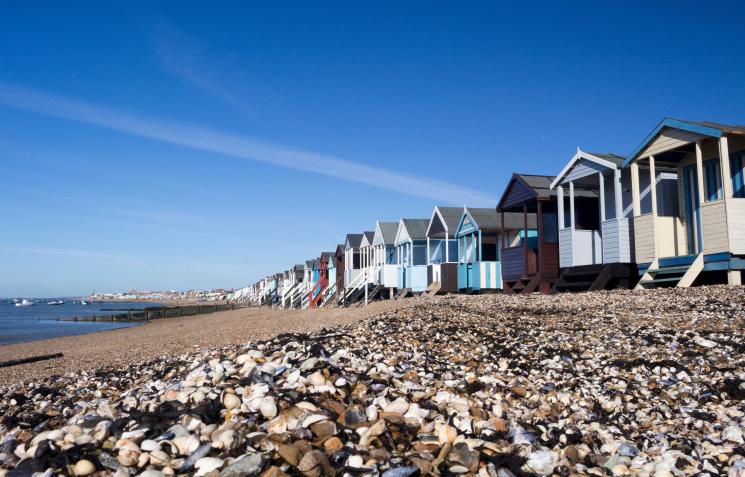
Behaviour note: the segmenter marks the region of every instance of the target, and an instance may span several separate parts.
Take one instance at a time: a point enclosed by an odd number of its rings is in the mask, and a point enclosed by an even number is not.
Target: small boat
[[[51,306],[56,305],[63,305],[64,303],[64,301],[62,300],[58,300],[56,301],[49,301],[47,304]]]
[[[15,303],[15,306],[20,307],[34,306],[34,302],[27,299],[23,299],[22,301],[18,302]]]
[[[81,300],[80,304],[83,305],[89,305],[89,302],[85,300]]]

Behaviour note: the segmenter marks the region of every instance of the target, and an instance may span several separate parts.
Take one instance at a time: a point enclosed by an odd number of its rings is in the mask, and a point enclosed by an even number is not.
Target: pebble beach
[[[171,475],[280,477],[285,475],[406,477],[420,475],[503,477],[530,475],[651,476],[710,475],[745,476],[745,336],[745,293],[742,287],[714,287],[523,296],[491,295],[418,298],[363,308],[334,310],[327,323],[319,312],[288,316],[294,326],[283,328],[280,315],[252,317],[275,325],[256,335],[237,325],[215,332],[231,339],[210,340],[209,322],[195,322],[186,329],[202,327],[202,336],[169,349],[150,350],[135,361],[68,366],[57,376],[52,371],[6,379],[0,397],[0,475]],[[116,339],[151,325],[106,333]],[[121,340],[119,346],[136,348],[138,343]]]

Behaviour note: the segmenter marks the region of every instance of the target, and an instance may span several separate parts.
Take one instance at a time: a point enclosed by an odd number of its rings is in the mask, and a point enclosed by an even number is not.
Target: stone
[[[259,475],[263,468],[267,459],[263,454],[255,453],[242,456],[225,467],[219,472],[219,477],[253,477]],[[280,473],[273,477],[283,477]]]
[[[327,473],[330,465],[329,462],[324,453],[317,450],[312,450],[303,456],[297,468],[301,472],[307,477],[319,477]]]
[[[75,463],[73,470],[73,473],[77,476],[86,476],[91,474],[95,472],[96,468],[94,464],[90,461],[86,459],[82,459]]]
[[[297,467],[302,457],[302,453],[298,448],[293,445],[289,444],[284,444],[279,447],[277,451],[282,459],[289,464],[295,467]]]

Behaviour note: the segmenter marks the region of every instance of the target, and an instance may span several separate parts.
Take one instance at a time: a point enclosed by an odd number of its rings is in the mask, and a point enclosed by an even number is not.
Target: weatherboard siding
[[[427,273],[427,266],[425,265],[406,266],[404,288],[408,288],[412,290],[412,292],[422,292],[426,290],[428,286]]]
[[[670,128],[663,128],[659,136],[648,145],[638,157],[643,158],[678,148],[685,145],[706,137],[696,133]]]
[[[572,233],[574,231],[570,228],[564,228],[559,231],[559,252],[560,268],[565,268],[573,266],[573,256]]]
[[[729,250],[729,237],[727,225],[727,216],[725,202],[723,199],[717,201],[704,203],[701,207],[702,226],[704,251],[706,254],[713,253],[725,252]]]
[[[634,218],[635,242],[635,254],[637,263],[647,263],[651,262],[656,258],[655,247],[655,227],[654,216],[650,214],[646,214]]]
[[[597,175],[598,172],[604,172],[608,170],[608,168],[594,162],[580,159],[565,176],[561,184],[566,184],[570,182],[575,181],[588,176]]]
[[[735,198],[727,202],[727,213],[729,228],[729,237],[730,251],[734,254],[742,255],[745,254],[745,199],[741,198]]]
[[[621,219],[613,219],[604,221],[601,225],[602,233],[603,259],[603,263],[633,263],[633,254],[632,245],[633,241],[632,232],[631,220],[626,218]]]

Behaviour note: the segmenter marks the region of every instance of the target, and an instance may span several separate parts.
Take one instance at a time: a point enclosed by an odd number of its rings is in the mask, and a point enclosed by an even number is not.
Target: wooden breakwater
[[[142,322],[165,318],[180,317],[214,313],[214,312],[238,309],[248,307],[244,304],[230,303],[224,304],[202,304],[147,307],[141,310],[128,310],[124,312],[100,314],[96,315],[58,317],[56,321],[87,322]]]

